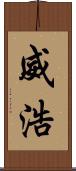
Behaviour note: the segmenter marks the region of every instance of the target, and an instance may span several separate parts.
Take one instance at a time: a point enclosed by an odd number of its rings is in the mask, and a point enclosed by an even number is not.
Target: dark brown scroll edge
[[[39,8],[40,8],[39,12],[40,20],[40,26],[37,30],[38,31],[67,31],[68,33],[68,150],[66,151],[8,151],[8,31],[36,31],[36,8],[37,6],[36,2],[16,3],[12,3],[7,2],[9,3],[4,3],[4,15],[5,19],[4,24],[4,35],[5,33],[4,40],[4,90],[4,126],[4,156],[4,164],[5,170],[11,170],[9,171],[15,170],[13,171],[20,170],[71,170],[72,166],[72,44],[71,46],[72,40],[72,3],[64,3],[56,2],[58,3],[46,2],[40,2]]]
[[[39,26],[40,28],[40,22],[39,9],[39,4],[40,4],[39,0],[37,0],[37,10],[36,23],[36,32],[38,29]]]

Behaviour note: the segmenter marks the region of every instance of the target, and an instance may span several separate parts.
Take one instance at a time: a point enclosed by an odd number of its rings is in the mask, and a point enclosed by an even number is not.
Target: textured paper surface
[[[68,150],[68,32],[8,32],[8,150]],[[40,110],[39,105],[39,99],[44,99],[44,108],[50,111],[50,113],[46,115],[53,117],[54,121],[50,123],[52,127],[49,131],[49,135],[47,136],[37,137],[34,130],[34,127],[29,128],[28,135],[27,139],[24,137],[22,133],[22,124],[19,115],[22,110],[24,110],[24,104],[27,104],[31,106],[31,107],[35,107],[38,111]],[[38,51],[42,51],[42,48],[46,48],[49,50],[49,54],[44,54],[44,52],[41,58],[40,58],[43,65],[45,60],[46,61],[50,64],[49,65],[46,71],[47,76],[50,80],[54,77],[55,84],[53,89],[48,85],[43,76],[42,75],[40,79],[36,78],[30,81],[25,80],[19,80],[19,76],[21,75],[22,70],[21,66],[21,62],[22,56],[28,57],[29,56],[33,55],[33,53],[30,47],[30,43],[36,46]],[[24,114],[25,118],[29,118],[33,119],[32,113],[30,113],[28,117],[24,112]],[[10,87],[11,89],[11,112],[10,109]]]

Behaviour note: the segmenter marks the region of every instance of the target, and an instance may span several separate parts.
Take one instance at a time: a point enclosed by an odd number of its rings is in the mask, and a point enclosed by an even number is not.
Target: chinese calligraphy
[[[48,135],[49,134],[49,130],[51,127],[52,126],[48,123],[45,123],[45,121],[53,121],[54,120],[53,117],[44,117],[44,114],[45,116],[48,112],[49,114],[49,110],[44,110],[44,101],[41,99],[39,100],[40,104],[40,112],[37,111],[36,108],[32,108],[29,106],[25,104],[26,109],[23,111],[28,112],[34,111],[33,112],[33,117],[35,118],[39,118],[37,119],[33,121],[32,122],[29,118],[27,125],[26,124],[26,129],[24,129],[25,123],[26,120],[22,114],[22,112],[19,114],[21,115],[19,115],[22,122],[22,128],[24,137],[27,137],[27,132],[28,134],[29,127],[34,126],[35,132],[38,137],[42,136],[43,135]],[[40,132],[40,130],[39,132],[40,128],[44,128],[44,130]],[[40,123],[39,124],[39,125],[36,124]]]
[[[35,46],[31,44],[30,45],[30,46],[32,49],[34,53],[35,54],[31,56],[26,58],[23,56],[22,59],[21,63],[22,67],[22,72],[20,77],[19,75],[19,80],[21,80],[25,79],[29,81],[35,78],[36,77],[40,79],[40,76],[43,75],[46,81],[49,85],[50,86],[53,88],[54,88],[54,78],[51,80],[49,80],[45,72],[48,66],[48,62],[46,61],[44,61],[44,66],[42,66],[40,58],[41,55],[42,57],[42,52],[38,52]],[[44,53],[49,54],[49,51],[45,48],[42,49],[42,50]]]

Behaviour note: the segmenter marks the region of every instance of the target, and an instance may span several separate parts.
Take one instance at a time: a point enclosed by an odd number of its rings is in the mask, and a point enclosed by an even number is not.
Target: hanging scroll
[[[28,3],[5,3],[5,79],[6,83],[5,88],[5,169],[12,170],[19,170],[17,169],[26,170],[47,170],[63,169],[66,170],[71,169],[71,3],[56,3],[40,2],[37,5],[36,2],[30,2]],[[10,20],[8,20],[8,16],[10,16]],[[68,18],[68,23],[66,22]]]

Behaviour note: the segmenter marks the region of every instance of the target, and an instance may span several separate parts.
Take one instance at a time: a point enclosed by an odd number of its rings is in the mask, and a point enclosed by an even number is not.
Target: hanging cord
[[[37,10],[36,23],[36,30],[37,32],[37,28],[40,27],[40,23],[39,10],[39,0],[37,0]]]

